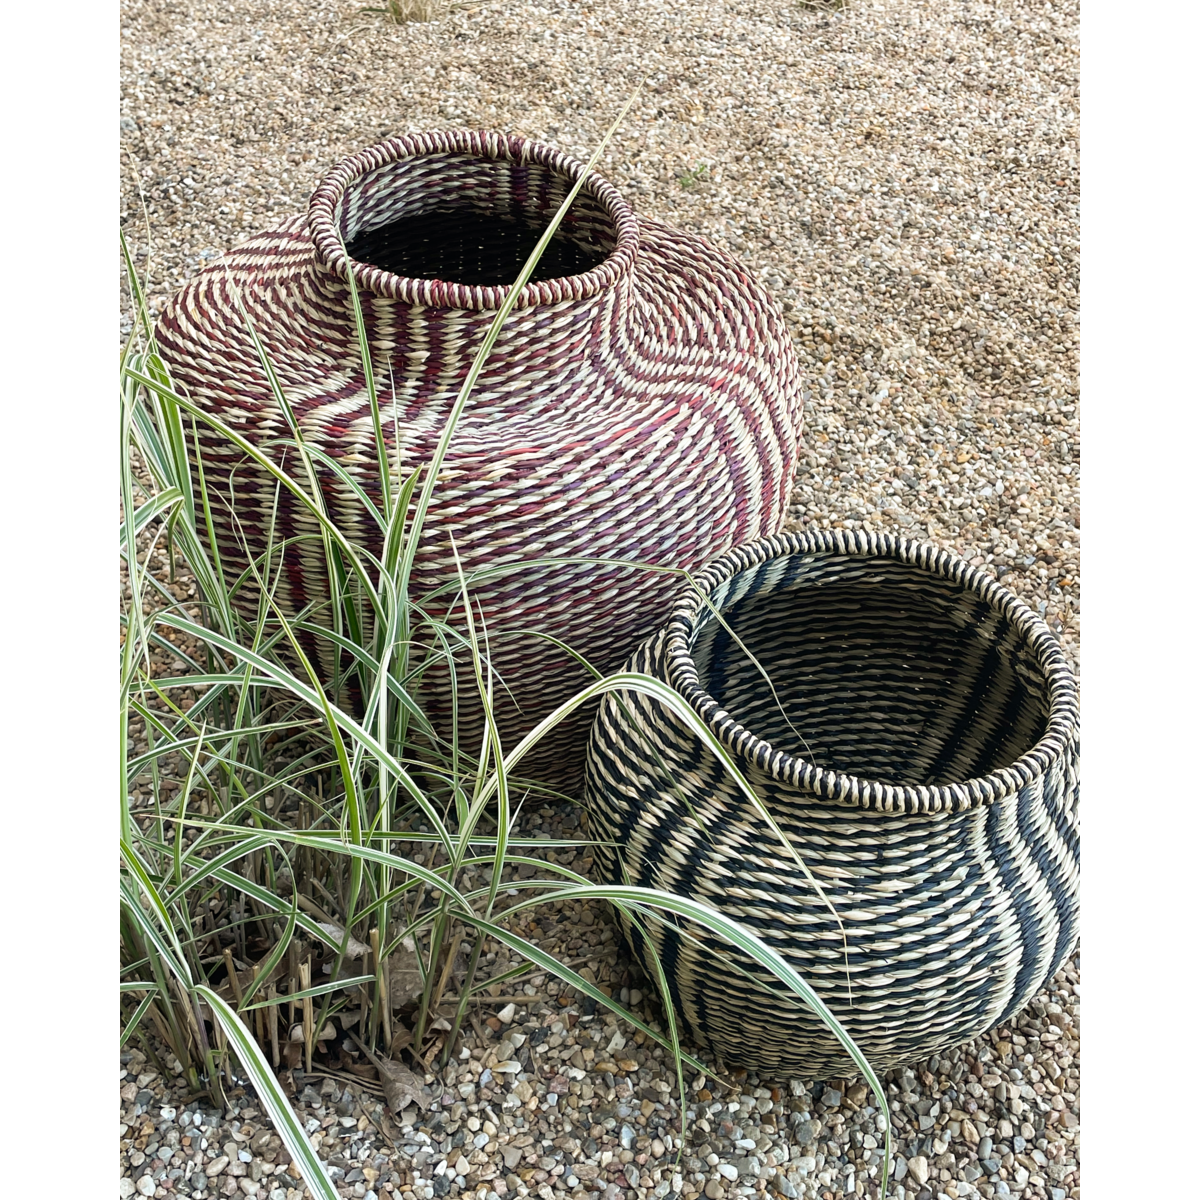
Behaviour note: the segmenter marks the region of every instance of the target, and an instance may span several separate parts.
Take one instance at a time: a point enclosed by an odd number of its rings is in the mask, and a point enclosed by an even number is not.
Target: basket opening
[[[757,569],[750,587],[738,576],[711,598],[721,608],[723,596],[744,596],[721,610],[723,619],[769,675],[779,701],[737,641],[708,614],[698,620],[692,648],[702,687],[742,726],[774,747],[828,769],[892,785],[935,786],[961,783],[1009,765],[1033,748],[1046,731],[1050,712],[1049,684],[1017,628],[996,609],[962,586],[892,559],[817,555],[775,560]],[[769,570],[784,574],[766,581]]]
[[[473,286],[502,286],[512,283],[574,181],[542,164],[456,153],[443,153],[392,161],[348,184],[340,204],[339,222],[350,258],[400,276]],[[603,204],[583,189],[535,269],[532,282],[582,274],[600,265],[616,247],[618,236],[615,222]]]

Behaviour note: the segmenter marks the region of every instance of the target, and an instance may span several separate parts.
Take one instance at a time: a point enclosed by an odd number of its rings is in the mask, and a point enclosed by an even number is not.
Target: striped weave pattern
[[[778,307],[734,260],[695,237],[637,217],[610,184],[594,174],[586,182],[545,262],[519,296],[458,426],[423,535],[413,589],[418,597],[456,577],[455,546],[467,573],[545,558],[602,557],[676,568],[694,566],[740,542],[781,528],[795,462],[801,415],[798,365]],[[366,318],[389,457],[405,475],[430,458],[482,337],[526,256],[583,167],[557,151],[514,137],[488,133],[440,132],[394,139],[344,160],[315,190],[308,212],[236,249],[184,287],[159,320],[159,345],[177,384],[240,432],[284,456],[288,427],[272,397],[238,305],[255,325],[308,442],[341,462],[372,497],[379,497],[375,447],[347,280],[352,271]],[[472,588],[488,624],[500,729],[507,745],[590,679],[560,648],[517,631],[537,630],[566,642],[603,670],[611,670],[654,628],[677,585],[675,578],[624,567],[562,564],[515,571]],[[217,437],[201,432],[208,479],[229,501],[216,512],[219,548],[235,564],[263,549],[276,489]],[[278,600],[291,613],[329,596],[319,542],[312,538],[289,552]],[[581,776],[588,717],[569,723],[527,767],[569,785]],[[329,511],[352,540],[377,552],[380,534],[328,472],[322,479]],[[275,522],[276,540],[316,533],[311,520],[284,493]],[[477,690],[461,668],[460,715],[469,740],[478,737]],[[450,691],[445,671],[427,690],[425,705],[445,727]]]
[[[809,878],[717,760],[676,714],[641,694],[625,691],[605,697],[590,739],[585,794],[594,835],[616,845],[595,855],[603,879],[663,889],[702,900],[752,929],[794,966],[839,1018],[877,1070],[912,1062],[979,1035],[1019,1011],[1073,951],[1078,927],[1078,720],[1074,679],[1051,630],[1005,588],[944,550],[887,536],[834,532],[778,535],[738,548],[706,567],[660,629],[627,665],[673,685],[731,755],[810,872]],[[697,1046],[726,1063],[779,1077],[824,1078],[850,1069],[850,1060],[812,1014],[759,966],[696,926],[649,925],[682,1023]],[[646,946],[626,922],[625,931],[651,979],[656,975]]]

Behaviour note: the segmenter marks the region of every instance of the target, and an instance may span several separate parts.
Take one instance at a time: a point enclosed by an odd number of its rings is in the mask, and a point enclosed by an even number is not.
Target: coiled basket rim
[[[348,280],[352,273],[356,287],[370,294],[411,305],[445,309],[487,311],[499,309],[508,293],[507,286],[485,286],[407,277],[352,259],[345,249],[338,223],[338,208],[348,189],[363,176],[392,162],[444,153],[462,153],[495,160],[539,164],[564,177],[571,186],[584,174],[586,165],[554,148],[513,134],[459,129],[418,133],[386,140],[343,159],[323,178],[310,198],[307,223],[318,260],[339,279]],[[617,241],[611,253],[591,270],[575,275],[528,283],[517,296],[516,309],[590,298],[613,286],[629,272],[637,257],[639,242],[638,222],[633,210],[610,183],[594,171],[586,176],[583,190],[597,200],[613,222]]]
[[[1044,621],[1006,588],[959,557],[933,545],[890,535],[837,530],[802,533],[782,533],[740,546],[706,564],[676,602],[664,629],[663,655],[667,680],[736,760],[749,761],[780,783],[835,803],[892,813],[958,811],[993,803],[1010,796],[1064,760],[1078,733],[1078,702],[1073,674],[1056,638]],[[1014,627],[1038,663],[1048,687],[1049,710],[1045,731],[1036,744],[1016,761],[980,777],[944,785],[916,786],[881,782],[818,766],[797,755],[779,750],[744,726],[701,686],[690,644],[699,616],[709,608],[705,600],[723,581],[775,558],[810,554],[830,554],[866,557],[888,557],[961,586],[1000,612]]]

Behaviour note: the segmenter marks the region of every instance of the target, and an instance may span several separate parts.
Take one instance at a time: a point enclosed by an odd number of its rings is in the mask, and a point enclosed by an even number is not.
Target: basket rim
[[[734,548],[703,566],[676,601],[663,632],[662,652],[668,681],[736,759],[749,760],[775,780],[845,806],[856,806],[890,813],[960,811],[1005,799],[1065,759],[1078,733],[1078,700],[1073,673],[1056,637],[1040,617],[1002,585],[961,558],[934,545],[887,534],[838,530],[803,533],[781,533]],[[815,765],[801,756],[777,749],[738,722],[701,684],[689,644],[705,599],[715,588],[735,575],[773,559],[805,554],[829,554],[860,557],[887,557],[964,587],[1004,615],[1016,628],[1026,646],[1033,652],[1049,688],[1049,713],[1044,732],[1035,745],[1013,762],[982,776],[945,785],[890,784]]]
[[[323,177],[308,202],[308,227],[318,260],[338,278],[346,281],[352,274],[358,290],[410,304],[433,308],[485,311],[499,309],[509,291],[509,286],[482,286],[401,276],[350,258],[342,242],[336,215],[343,197],[356,180],[388,163],[446,153],[461,153],[502,161],[534,162],[560,174],[573,184],[584,174],[584,163],[550,146],[517,135],[495,132],[458,129],[416,133],[389,139],[344,158]],[[590,298],[613,286],[630,271],[638,255],[639,233],[637,216],[613,185],[593,170],[582,188],[599,202],[613,221],[618,243],[600,264],[581,274],[527,283],[518,296],[515,307],[520,309]]]

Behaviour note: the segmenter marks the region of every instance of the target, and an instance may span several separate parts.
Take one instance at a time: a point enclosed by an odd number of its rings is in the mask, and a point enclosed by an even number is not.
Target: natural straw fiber
[[[731,546],[781,527],[795,462],[800,419],[799,367],[774,300],[732,259],[693,236],[638,217],[607,181],[591,175],[535,277],[522,291],[458,426],[424,531],[412,590],[417,597],[457,577],[452,540],[467,573],[544,558],[601,557],[691,568]],[[307,212],[241,246],[186,285],[160,319],[158,341],[175,381],[207,409],[283,459],[289,434],[237,306],[245,305],[310,444],[340,462],[371,496],[378,497],[377,460],[347,281],[351,271],[363,301],[389,457],[406,474],[430,458],[477,348],[523,261],[584,167],[553,149],[500,133],[440,132],[394,139],[355,155],[334,168],[315,191]],[[490,641],[501,731],[508,745],[591,678],[559,647],[516,631],[538,630],[570,645],[607,672],[653,629],[679,580],[618,566],[557,565],[516,571],[474,586]],[[219,438],[200,431],[207,481],[230,501],[216,506],[217,542],[231,564],[264,550],[276,488]],[[292,614],[329,596],[319,542],[312,538],[289,552],[277,599]],[[569,786],[580,777],[588,719],[573,721],[525,768]],[[379,533],[331,472],[321,476],[329,511],[351,540],[379,552]],[[315,532],[315,525],[284,492],[274,526],[276,541]],[[464,741],[478,745],[478,692],[465,667],[459,672]],[[423,700],[445,731],[450,704],[445,671]]]
[[[943,550],[887,536],[835,532],[776,536],[741,547],[710,563],[627,667],[672,684],[730,754],[840,916],[842,929],[800,867],[713,754],[677,715],[639,693],[624,691],[605,697],[589,743],[586,794],[593,835],[616,844],[595,854],[601,877],[692,896],[743,922],[787,959],[841,1020],[876,1070],[923,1059],[1011,1019],[1066,960],[1077,938],[1078,724],[1075,685],[1057,641],[1043,622],[996,581]],[[656,922],[649,926],[683,1024],[693,1043],[726,1063],[776,1077],[824,1078],[850,1069],[850,1061],[807,1008],[760,967],[695,926],[687,937]],[[652,961],[628,923],[625,930],[652,979]]]

